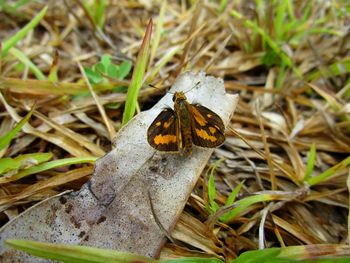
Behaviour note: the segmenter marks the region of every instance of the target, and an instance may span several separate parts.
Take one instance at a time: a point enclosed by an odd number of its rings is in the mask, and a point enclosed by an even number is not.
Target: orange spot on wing
[[[161,125],[161,124],[160,120],[159,122],[158,122],[154,125],[159,126]]]
[[[217,129],[213,127],[209,127],[210,132],[213,134],[216,134],[214,133],[218,130]]]
[[[170,121],[165,122],[163,126],[164,128],[168,128],[173,122],[172,120]]]
[[[208,132],[202,129],[194,129],[196,130],[196,134],[200,137],[205,140],[209,140],[209,141],[213,142],[217,141],[217,138],[214,136],[208,135],[210,134],[206,133]]]
[[[154,142],[156,145],[163,144],[176,143],[176,136],[174,135],[162,135],[160,134],[154,137]]]
[[[205,126],[207,123],[207,121],[199,111],[193,106],[192,107],[192,113],[197,123],[201,126]]]

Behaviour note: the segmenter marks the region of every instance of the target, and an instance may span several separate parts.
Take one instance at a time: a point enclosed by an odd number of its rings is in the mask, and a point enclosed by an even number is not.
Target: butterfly
[[[157,116],[148,129],[147,134],[148,143],[157,150],[168,152],[179,152],[181,156],[185,151],[190,157],[192,154],[192,144],[202,147],[214,148],[221,145],[225,140],[224,131],[225,127],[221,118],[211,110],[199,104],[191,104],[188,102],[184,92],[177,92],[173,95],[174,109],[166,108]]]

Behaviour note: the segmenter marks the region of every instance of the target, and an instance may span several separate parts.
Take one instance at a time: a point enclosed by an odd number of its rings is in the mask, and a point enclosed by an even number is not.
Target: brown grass
[[[208,176],[206,170],[198,182],[172,235],[176,243],[167,243],[162,253],[162,257],[187,256],[216,256],[227,260],[236,258],[241,252],[262,247],[321,244],[348,244],[348,191],[349,161],[340,162],[349,157],[350,148],[349,83],[349,69],[341,66],[348,65],[349,43],[346,28],[350,18],[345,16],[332,16],[332,12],[340,12],[340,7],[316,3],[306,26],[310,28],[323,17],[328,20],[328,30],[334,30],[339,34],[305,32],[297,44],[286,41],[282,47],[293,61],[293,68],[286,68],[281,84],[277,86],[282,66],[277,64],[268,67],[261,62],[266,52],[262,39],[244,26],[244,21],[231,17],[230,10],[234,9],[252,20],[258,15],[253,0],[239,6],[232,0],[221,14],[215,1],[202,1],[197,5],[190,6],[184,1],[169,1],[166,7],[160,41],[148,70],[146,82],[158,86],[157,90],[144,87],[139,96],[140,110],[149,108],[170,85],[179,73],[189,69],[195,71],[205,69],[208,74],[224,78],[227,92],[240,94],[240,102],[227,131],[227,139],[224,146],[216,150],[208,165],[208,169],[217,160],[222,160],[215,171],[216,201],[222,208],[232,190],[241,182],[245,181],[236,199],[241,200],[249,196],[267,194],[272,196],[269,202],[256,202],[226,222],[219,222],[219,216],[208,213]],[[93,86],[101,109],[89,93],[78,65],[90,66],[99,61],[102,54],[111,54],[116,65],[122,60],[135,60],[148,20],[152,15],[156,25],[161,4],[156,1],[120,1],[108,5],[105,26],[101,31],[83,9],[80,1],[50,1],[48,13],[38,27],[16,45],[47,77],[51,69],[54,55],[58,49],[58,81],[36,80],[30,70],[11,55],[1,60],[0,91],[2,95],[0,134],[6,134],[36,101],[36,109],[30,123],[8,148],[0,152],[3,158],[20,156],[26,153],[53,153],[53,159],[87,156],[101,156],[112,148],[110,136],[120,128],[126,93],[111,91],[114,86],[128,86],[131,75],[122,81],[113,79]],[[16,181],[2,183],[0,187],[1,225],[36,202],[69,189],[79,189],[92,173],[92,164],[81,164],[40,172]],[[0,39],[7,39],[43,7],[38,2],[26,5],[15,13],[1,12]],[[330,175],[319,181],[304,181],[312,143],[317,147],[312,178],[335,166]],[[267,19],[259,23],[274,38],[273,22]],[[304,6],[295,3],[295,15],[302,16]],[[157,62],[167,60],[162,67],[157,68]],[[177,48],[177,52],[167,58],[169,52]]]

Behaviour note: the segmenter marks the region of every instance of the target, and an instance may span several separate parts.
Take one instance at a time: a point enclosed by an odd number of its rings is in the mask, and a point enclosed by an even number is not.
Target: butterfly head
[[[172,99],[174,103],[175,102],[186,101],[187,99],[184,93],[185,92],[179,91],[181,92],[175,92]]]

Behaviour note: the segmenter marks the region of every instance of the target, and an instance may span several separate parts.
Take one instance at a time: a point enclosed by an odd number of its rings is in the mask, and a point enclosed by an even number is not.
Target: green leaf
[[[111,56],[108,54],[103,54],[101,58],[101,62],[103,66],[107,69],[108,67],[111,63]]]
[[[122,80],[123,79],[130,73],[132,67],[132,63],[129,61],[124,61],[119,65],[119,69],[117,74],[116,75],[117,78]]]
[[[108,79],[106,76],[116,79],[123,79],[128,75],[130,71],[132,66],[131,62],[127,61],[123,61],[120,65],[113,64],[111,58],[110,54],[105,54],[101,57],[101,61],[94,64],[91,68],[87,67],[84,67],[84,71],[87,77],[92,84],[107,83],[108,83]]]
[[[11,141],[17,134],[22,128],[29,119],[31,116],[34,110],[34,105],[32,108],[24,118],[9,132],[0,138],[0,150],[4,149]]]
[[[99,62],[97,63],[93,66],[93,70],[96,72],[100,73],[100,74],[104,73],[105,74],[107,73],[107,69],[109,65],[110,64],[105,65],[103,62]]]
[[[103,75],[102,77],[101,73],[95,71],[87,67],[84,67],[84,71],[87,77],[92,84],[96,84],[100,83],[103,78]]]
[[[113,78],[118,78],[119,68],[119,66],[113,64],[109,64],[111,65],[108,65],[106,72],[107,75]]]

